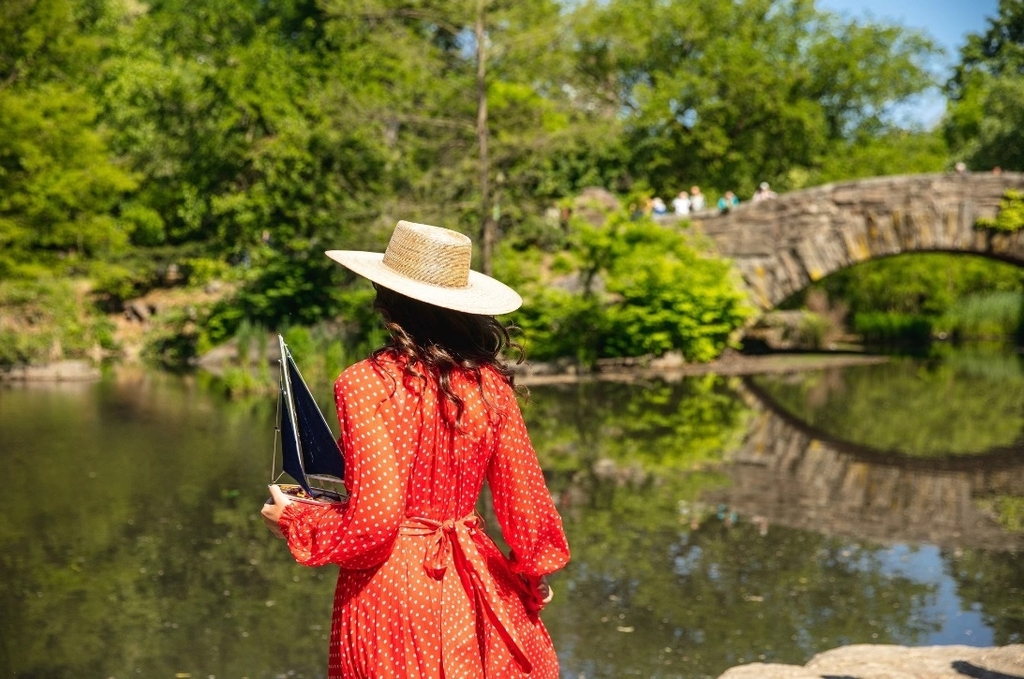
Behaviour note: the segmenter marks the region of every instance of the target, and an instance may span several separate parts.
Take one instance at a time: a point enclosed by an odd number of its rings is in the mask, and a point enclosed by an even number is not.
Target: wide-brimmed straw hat
[[[466,235],[444,228],[399,220],[384,254],[363,251],[331,250],[326,252],[327,256],[356,273],[382,286],[414,299],[449,309],[480,315],[501,315],[521,307],[522,299],[514,290],[490,276],[471,270],[472,242]]]

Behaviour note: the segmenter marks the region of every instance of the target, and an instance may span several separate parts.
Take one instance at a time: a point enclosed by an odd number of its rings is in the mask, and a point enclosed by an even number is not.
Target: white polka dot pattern
[[[470,679],[492,677],[558,679],[558,663],[551,641],[536,611],[541,605],[535,595],[538,578],[562,568],[570,557],[561,522],[554,506],[511,387],[494,369],[484,369],[480,385],[469,372],[452,374],[452,387],[466,403],[458,428],[452,425],[435,379],[424,380],[405,376],[399,359],[387,353],[375,363],[367,359],[344,371],[334,386],[341,432],[340,443],[346,459],[347,504],[338,506],[288,505],[279,522],[296,561],[313,567],[331,563],[341,566],[335,598],[329,658],[329,678],[368,678]],[[473,511],[485,478],[491,487],[495,512],[512,553],[507,559],[486,535]]]

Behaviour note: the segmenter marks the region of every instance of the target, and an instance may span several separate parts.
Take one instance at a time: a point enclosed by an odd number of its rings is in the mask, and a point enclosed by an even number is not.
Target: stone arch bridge
[[[1024,265],[1024,231],[1003,234],[975,228],[976,219],[995,216],[1007,189],[1024,190],[1024,173],[968,173],[895,176],[836,183],[784,194],[771,201],[744,203],[725,215],[707,211],[692,218],[695,229],[711,238],[720,254],[734,261],[756,307],[765,313],[811,283],[844,268],[872,259],[905,253],[930,251],[970,253]]]

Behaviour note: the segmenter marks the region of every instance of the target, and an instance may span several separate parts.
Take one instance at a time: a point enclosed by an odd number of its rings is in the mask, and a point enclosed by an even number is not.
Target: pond
[[[523,411],[564,520],[573,553],[571,565],[552,579],[557,596],[544,614],[566,677],[715,677],[729,667],[758,660],[802,664],[817,652],[852,643],[999,645],[1024,641],[1024,385],[1024,367],[1015,354],[958,351],[924,360],[896,359],[886,364],[743,378],[710,376],[635,384],[598,383],[533,388]],[[0,457],[6,465],[4,515],[0,528],[0,675],[11,677],[193,677],[198,678],[323,677],[335,570],[300,568],[257,519],[271,470],[274,398],[228,401],[207,378],[120,367],[95,383],[0,388]]]

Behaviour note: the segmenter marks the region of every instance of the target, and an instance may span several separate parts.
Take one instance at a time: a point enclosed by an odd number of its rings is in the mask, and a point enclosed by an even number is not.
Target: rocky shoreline
[[[13,368],[9,370],[0,370],[0,382],[74,382],[89,381],[99,379],[101,374],[99,368],[92,362],[84,360],[63,360],[39,366],[22,366]]]
[[[841,647],[818,654],[803,666],[763,663],[754,663],[734,667],[722,674],[718,679],[962,679],[969,677],[976,679],[1024,679],[1024,644],[982,648],[961,645],[918,647],[861,644]]]
[[[728,351],[717,360],[706,363],[687,363],[677,354],[670,353],[658,358],[599,359],[593,370],[581,370],[573,362],[527,363],[514,367],[517,382],[526,386],[548,384],[569,384],[587,380],[630,381],[644,381],[659,379],[672,381],[687,377],[711,374],[729,376],[781,373],[882,363],[889,361],[891,357],[853,352],[791,353],[786,352],[749,355]]]
[[[706,363],[686,363],[680,355],[670,353],[658,358],[646,357],[622,359],[600,359],[592,369],[581,369],[573,360],[537,363],[530,362],[514,367],[517,382],[525,385],[566,384],[589,380],[626,381],[646,381],[654,379],[677,380],[683,377],[712,374],[728,376],[789,372],[879,363],[888,361],[889,357],[851,352],[793,353],[777,353],[746,355],[735,352],[728,352],[717,360]],[[94,361],[80,360],[65,360],[38,366],[23,366],[0,371],[0,382],[56,382],[85,381],[99,379],[101,372]],[[199,368],[219,375],[223,370],[223,364],[234,356],[229,349],[218,349],[197,363]],[[276,362],[276,355],[267,357]]]

